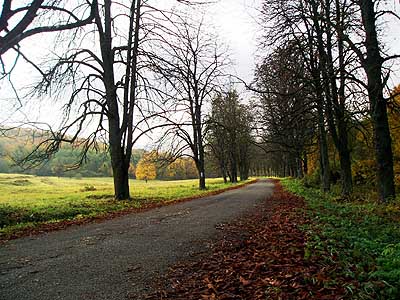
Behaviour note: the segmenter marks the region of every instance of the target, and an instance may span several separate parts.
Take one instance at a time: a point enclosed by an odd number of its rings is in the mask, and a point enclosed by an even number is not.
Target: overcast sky
[[[257,48],[257,36],[259,32],[259,27],[256,22],[258,15],[257,9],[260,7],[261,0],[222,0],[218,3],[210,7],[210,13],[221,37],[230,47],[234,62],[236,63],[236,70],[240,77],[248,81],[253,78],[254,60]]]
[[[221,0],[205,7],[208,24],[214,25],[215,30],[220,38],[220,41],[229,47],[229,53],[235,65],[235,69],[238,76],[248,81],[252,80],[253,76],[254,62],[254,55],[256,51],[256,35],[258,28],[255,20],[257,16],[257,9],[261,0]],[[52,123],[58,123],[60,116],[55,112],[61,108],[61,103],[57,104],[51,104],[44,102],[44,105],[36,101],[27,101],[26,106],[17,114],[19,119],[23,118],[25,113],[30,115],[30,121],[42,121]],[[31,59],[38,60],[42,59],[43,54],[49,51],[45,49],[51,49],[52,40],[50,35],[45,35],[38,38],[33,38],[23,42],[22,48],[25,53],[29,53]],[[38,73],[24,63],[20,63],[17,67],[13,75],[13,81],[18,89],[28,83],[33,82],[35,77],[38,78]],[[7,111],[13,112],[18,103],[14,101],[10,101],[14,95],[9,87],[7,88],[3,82],[0,86],[1,92],[0,98],[1,114],[1,118],[0,122],[4,120],[4,113]],[[155,0],[155,4],[167,7],[172,3],[176,3],[176,0],[163,0],[163,2],[157,2],[160,0]]]
[[[258,10],[263,0],[219,0],[214,4],[207,6],[207,16],[215,26],[215,29],[218,33],[222,41],[229,46],[231,56],[236,65],[236,69],[237,75],[248,82],[252,80],[253,76],[255,63],[254,58],[257,53],[257,37],[261,33],[257,24],[258,16]],[[400,22],[393,19],[389,19],[384,33],[386,36],[385,41],[391,53],[400,53]],[[20,66],[16,80],[23,83],[28,82],[32,75],[31,74],[29,68]],[[40,53],[48,46],[45,41],[41,39],[34,41],[33,40],[26,44],[30,47],[38,49]],[[58,107],[46,105],[41,107],[41,116],[45,120],[54,115],[52,112]],[[395,80],[391,82],[392,86],[400,82],[400,67],[395,67]],[[391,9],[395,9],[399,13],[400,7],[399,2],[394,1],[389,3]],[[9,103],[9,101],[1,101],[0,103],[2,114]],[[161,0],[154,0],[157,4],[161,3],[166,6],[168,1],[176,3],[176,0],[163,0],[163,2],[157,2]],[[2,89],[0,98],[5,96],[4,85],[0,85],[0,89]],[[30,107],[25,111],[30,112],[35,108],[39,107],[35,105]]]

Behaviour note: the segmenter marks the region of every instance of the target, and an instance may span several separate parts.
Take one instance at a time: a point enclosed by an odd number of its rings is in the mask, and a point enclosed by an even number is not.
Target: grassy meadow
[[[145,204],[157,202],[166,202],[182,198],[204,195],[214,191],[230,187],[232,184],[224,184],[222,179],[207,179],[207,191],[198,190],[198,180],[162,181],[150,181],[130,180],[132,201],[114,201],[113,196],[113,183],[112,178],[80,178],[41,177],[29,175],[0,174],[0,237],[8,236],[18,231],[45,223],[58,222],[66,220],[73,220],[97,216],[133,207],[138,209]]]

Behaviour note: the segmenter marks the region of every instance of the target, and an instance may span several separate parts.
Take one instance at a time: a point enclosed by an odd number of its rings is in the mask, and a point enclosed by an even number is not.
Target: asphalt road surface
[[[199,255],[206,255],[209,250],[209,242],[218,236],[218,225],[232,220],[247,212],[251,212],[263,200],[273,193],[273,184],[267,181],[260,181],[253,184],[217,195],[150,210],[145,212],[127,215],[99,223],[71,227],[65,230],[10,241],[0,246],[0,300],[44,300],[69,299],[73,300],[98,299],[142,299],[142,295],[150,291],[152,282],[167,271],[169,267],[181,261],[194,258]]]

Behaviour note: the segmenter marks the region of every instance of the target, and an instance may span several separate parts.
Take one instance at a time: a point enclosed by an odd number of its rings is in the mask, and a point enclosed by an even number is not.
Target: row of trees
[[[208,128],[209,132],[207,138],[210,151],[224,179],[226,183],[229,176],[229,181],[233,183],[237,182],[238,173],[240,176],[240,180],[247,180],[249,176],[253,140],[252,133],[253,118],[249,107],[240,103],[238,94],[234,89],[224,94],[220,94],[212,100],[212,107],[209,119]]]
[[[150,151],[152,152],[145,153],[142,158],[138,162],[136,166],[132,164],[130,170],[130,174],[137,179],[144,180],[151,180],[155,179],[164,180],[173,180],[192,179],[197,178],[197,171],[196,166],[192,158],[177,158],[175,161],[168,163],[165,162],[163,155],[158,153],[154,151]]]
[[[133,145],[142,137],[159,128],[167,128],[162,140],[176,146],[169,155],[174,158],[190,155],[194,160],[198,173],[200,189],[205,189],[205,144],[204,107],[218,89],[227,61],[214,36],[205,32],[203,21],[190,17],[192,11],[166,11],[146,0],[124,1],[105,0],[101,1],[84,1],[69,5],[56,1],[32,1],[29,5],[17,7],[18,3],[6,1],[1,15],[2,57],[3,75],[9,75],[12,68],[7,70],[7,63],[4,59],[5,53],[13,51],[35,67],[42,77],[34,91],[35,96],[57,95],[61,98],[68,97],[64,106],[64,116],[59,128],[45,128],[49,138],[40,140],[38,146],[20,163],[34,167],[55,154],[66,143],[80,143],[81,157],[80,162],[84,162],[90,149],[97,149],[99,140],[103,138],[108,144],[114,181],[115,199],[129,199],[129,185],[128,181]],[[36,34],[50,31],[59,32],[58,42],[60,55],[54,61],[43,66],[35,63],[23,54],[21,41]],[[42,14],[50,20],[46,26],[42,26]],[[199,3],[180,1],[185,6]],[[19,38],[12,38],[11,32],[15,32]]]
[[[87,153],[87,160],[77,168],[75,164],[80,158],[80,154],[79,149],[75,149],[66,143],[52,158],[36,168],[27,169],[23,169],[15,163],[19,159],[26,157],[31,151],[33,145],[26,140],[26,137],[19,136],[10,144],[8,138],[0,138],[0,173],[21,173],[41,176],[78,177],[107,177],[112,176],[112,169],[109,154],[104,151],[99,151],[89,150]],[[129,177],[134,179],[149,180],[155,179],[164,180],[176,180],[197,178],[196,166],[191,158],[178,158],[173,163],[168,163],[163,159],[163,155],[159,154],[154,151],[146,152],[144,150],[134,149],[132,155],[129,171]]]
[[[69,95],[64,107],[64,117],[59,128],[46,130],[47,139],[41,139],[38,145],[22,162],[33,166],[54,155],[64,143],[79,144],[81,162],[85,161],[90,150],[99,148],[98,141],[102,138],[108,142],[116,199],[129,199],[129,176],[133,146],[142,137],[161,129],[163,133],[158,142],[163,153],[169,147],[164,159],[172,163],[183,157],[191,157],[196,167],[200,190],[205,188],[207,148],[224,178],[236,183],[238,174],[245,180],[252,171],[285,175],[302,176],[308,172],[308,158],[317,150],[322,186],[325,191],[329,190],[332,180],[329,145],[331,141],[338,154],[343,195],[348,196],[352,191],[353,185],[349,134],[352,128],[361,128],[367,117],[373,129],[378,190],[382,201],[395,196],[393,158],[387,112],[388,97],[384,98],[384,88],[389,76],[386,63],[398,56],[384,56],[377,32],[377,19],[388,13],[393,13],[372,0],[265,0],[262,10],[265,27],[264,43],[266,56],[256,69],[256,83],[251,87],[260,97],[251,105],[254,110],[240,103],[236,92],[224,89],[230,62],[224,50],[217,42],[217,37],[206,30],[204,19],[192,17],[194,11],[164,10],[149,0],[121,1],[104,0],[78,2],[72,7],[53,1],[33,1],[27,6],[13,8],[14,2],[6,1],[0,18],[2,46],[1,53],[2,75],[9,76],[13,69],[8,67],[3,55],[12,50],[35,67],[43,79],[35,88],[36,95]],[[61,31],[59,39],[63,54],[44,66],[37,65],[24,55],[20,42],[40,32]],[[258,166],[249,159],[261,150],[269,156],[268,165]],[[43,26],[39,16],[49,16],[49,25]],[[56,15],[65,17],[55,22]],[[186,8],[189,1],[181,1]],[[11,32],[21,38],[12,38]]]
[[[330,189],[331,177],[328,142],[332,141],[339,157],[342,194],[347,197],[352,191],[351,149],[349,145],[349,132],[352,127],[361,128],[360,121],[368,117],[372,125],[374,138],[377,186],[380,198],[386,200],[395,196],[392,147],[387,114],[387,106],[390,96],[384,97],[384,91],[389,75],[388,69],[384,68],[389,60],[398,56],[383,56],[382,45],[379,41],[377,25],[380,17],[392,12],[383,7],[384,4],[371,0],[350,1],[344,0],[294,0],[290,1],[266,0],[263,7],[264,21],[268,24],[265,30],[264,43],[272,50],[258,67],[256,75],[256,91],[260,92],[261,128],[260,135],[267,152],[283,152],[278,163],[289,168],[289,174],[300,176],[307,170],[307,152],[318,146],[322,187],[326,191]]]

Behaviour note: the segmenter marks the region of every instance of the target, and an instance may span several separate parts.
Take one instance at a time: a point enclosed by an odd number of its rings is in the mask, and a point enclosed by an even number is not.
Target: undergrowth
[[[327,264],[334,261],[339,267],[336,271],[356,280],[360,285],[346,287],[352,295],[352,299],[377,299],[388,300],[400,299],[400,204],[396,202],[384,205],[372,201],[366,196],[363,200],[359,197],[352,201],[345,202],[332,193],[325,194],[315,188],[306,188],[300,180],[290,179],[285,179],[281,182],[286,189],[305,198],[308,212],[314,221],[311,225],[307,225],[304,229],[307,233],[308,238],[305,251],[305,259],[314,256],[323,256]]]

